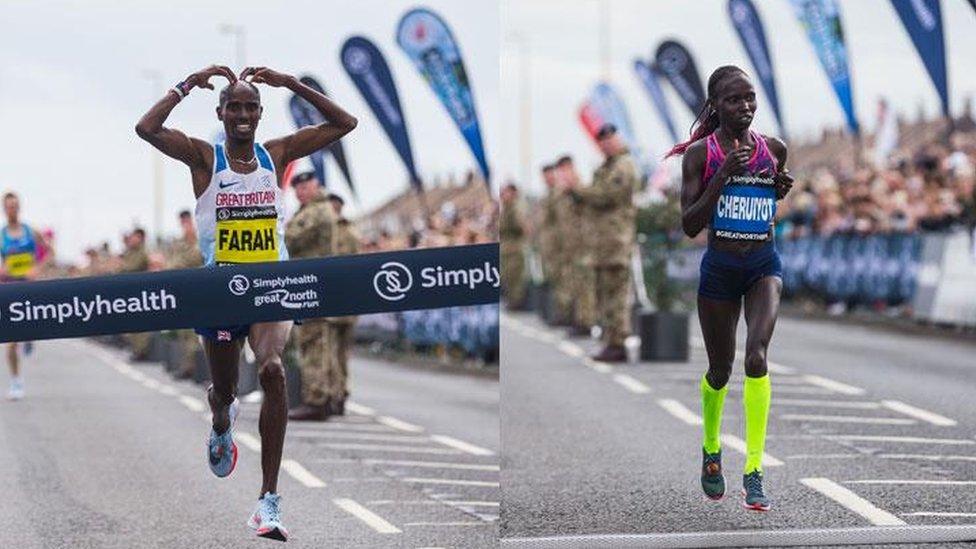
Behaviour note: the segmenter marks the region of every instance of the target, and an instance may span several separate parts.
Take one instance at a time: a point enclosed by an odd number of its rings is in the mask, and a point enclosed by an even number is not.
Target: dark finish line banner
[[[37,340],[196,327],[215,327],[273,321],[498,303],[500,286],[498,243],[413,250],[256,264],[19,283],[0,284],[0,342]]]

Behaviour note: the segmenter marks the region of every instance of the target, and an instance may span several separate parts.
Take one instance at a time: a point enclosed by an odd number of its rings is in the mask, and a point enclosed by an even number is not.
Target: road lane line
[[[357,403],[348,400],[345,404],[345,409],[355,414],[367,416],[373,416],[376,414],[375,410],[367,406],[361,405]]]
[[[773,397],[772,401],[772,405],[809,407],[828,408],[872,409],[881,409],[881,404],[877,402],[859,401],[838,401],[818,399],[799,399],[781,398]]]
[[[402,431],[414,433],[424,432],[425,428],[388,416],[381,416],[377,418],[378,422],[389,427]]]
[[[400,460],[366,459],[363,462],[370,465],[391,465],[409,467],[432,468],[487,471],[500,471],[500,466],[496,465],[470,464],[443,462]]]
[[[814,395],[834,395],[835,393],[823,387],[818,387],[798,385],[785,385],[783,386],[777,386],[772,390],[777,394],[791,394]],[[742,384],[728,384],[729,392],[742,393]]]
[[[883,418],[852,416],[845,416],[802,414],[783,414],[777,416],[777,418],[790,421],[849,423],[889,425],[913,425],[918,422],[913,419],[891,418]]]
[[[804,375],[803,377],[809,384],[821,387],[837,393],[852,395],[862,395],[866,393],[865,389],[843,383],[817,375]]]
[[[155,379],[147,377],[140,383],[144,386],[152,390],[159,390],[161,383]]]
[[[911,454],[882,454],[877,456],[886,459],[917,459],[933,461],[957,461],[976,462],[976,456],[954,455]]]
[[[939,480],[908,480],[886,479],[873,479],[871,480],[861,479],[859,480],[851,480],[843,482],[846,484],[867,484],[896,485],[900,484],[905,485],[925,485],[948,486],[976,486],[976,481]]]
[[[680,420],[690,425],[702,425],[702,418],[693,412],[678,401],[673,399],[658,399],[657,403],[669,413]]]
[[[572,357],[577,358],[581,358],[586,355],[585,350],[578,345],[569,341],[563,341],[558,342],[557,348],[564,353]]]
[[[462,486],[485,487],[492,487],[496,488],[500,487],[500,482],[483,481],[456,479],[443,479],[420,477],[407,477],[398,479],[403,482],[421,484],[454,485]]]
[[[402,532],[401,530],[372,511],[352,499],[344,498],[336,498],[331,501],[339,507],[364,523],[375,531],[381,534],[397,534]]]
[[[337,431],[301,430],[296,429],[287,433],[288,436],[298,438],[332,440],[358,440],[401,443],[417,443],[421,444],[430,442],[429,438],[421,436],[411,435],[386,434],[370,433],[361,433]]]
[[[376,452],[387,452],[440,455],[457,455],[463,453],[457,449],[430,447],[422,447],[387,445],[378,445],[347,443],[329,443],[320,445],[324,448],[339,450],[352,450]]]
[[[915,443],[924,444],[961,445],[975,445],[976,441],[967,439],[954,439],[930,438],[902,436],[868,435],[823,435],[824,438],[832,440],[866,441],[881,442]]]
[[[962,517],[960,518],[976,517],[976,513],[962,512],[913,512],[909,513],[901,513],[901,516],[910,516],[933,517]]]
[[[618,373],[613,375],[613,380],[635,394],[645,394],[651,392],[651,388],[629,375]]]
[[[240,432],[235,430],[233,433],[233,439],[249,449],[259,454],[261,450],[261,444],[258,438],[246,432]]]
[[[846,488],[827,478],[802,478],[799,482],[833,500],[849,510],[863,517],[874,525],[881,526],[905,525],[905,521],[890,513],[877,507],[872,503]]]
[[[321,488],[326,486],[326,483],[309,471],[297,461],[290,459],[283,459],[281,462],[281,468],[285,470],[292,478],[309,488]]]
[[[199,399],[185,395],[181,395],[178,399],[180,403],[189,409],[194,412],[201,412],[207,409],[207,406]]]
[[[610,373],[613,369],[612,365],[602,362],[596,361],[589,357],[583,357],[583,364],[588,367],[602,374]]]
[[[168,396],[177,396],[179,393],[177,389],[170,385],[166,384],[160,384],[157,390],[162,394]]]
[[[734,435],[728,434],[721,434],[720,437],[721,442],[726,446],[735,450],[743,455],[747,455],[747,446],[744,440]],[[768,453],[769,452],[764,452],[760,463],[765,467],[776,467],[784,465],[784,462]]]
[[[375,505],[379,506],[386,505],[448,505],[472,507],[500,507],[500,502],[482,501],[468,501],[446,500],[435,500],[377,500],[365,502],[368,505]]]
[[[458,450],[474,455],[483,456],[491,456],[496,454],[492,451],[460,440],[446,435],[431,435],[431,439],[435,441]]]
[[[956,421],[933,412],[918,408],[896,400],[882,400],[881,403],[886,408],[932,424],[938,426],[953,426],[958,425]]]
[[[413,522],[409,523],[404,523],[404,527],[416,527],[420,526],[425,527],[432,527],[443,526],[448,527],[471,526],[479,526],[492,525],[492,522],[446,522],[442,523],[428,522]]]

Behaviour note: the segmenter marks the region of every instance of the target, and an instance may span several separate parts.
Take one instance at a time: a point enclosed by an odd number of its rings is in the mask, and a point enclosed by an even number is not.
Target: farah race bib
[[[711,224],[716,236],[723,239],[760,241],[766,239],[775,217],[776,209],[776,193],[774,180],[770,177],[765,177],[754,175],[737,175],[729,178],[717,203]]]
[[[277,214],[275,206],[266,206],[243,208],[226,207],[217,209],[215,253],[215,260],[218,264],[225,263],[250,263],[276,261],[280,258],[276,233]]]
[[[31,252],[21,252],[7,255],[4,259],[4,268],[8,276],[14,278],[25,278],[34,266],[34,254]]]

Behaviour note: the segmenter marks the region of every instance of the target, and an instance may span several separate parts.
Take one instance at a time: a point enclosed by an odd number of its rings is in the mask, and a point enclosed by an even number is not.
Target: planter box
[[[645,361],[656,361],[687,362],[689,358],[689,329],[690,315],[686,313],[637,310],[636,333],[641,337],[640,360]]]

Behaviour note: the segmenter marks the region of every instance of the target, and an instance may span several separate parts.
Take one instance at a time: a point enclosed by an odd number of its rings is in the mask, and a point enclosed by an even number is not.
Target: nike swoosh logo
[[[244,181],[236,181],[229,183],[225,184],[224,182],[220,182],[219,184],[219,188],[224,189],[241,183]]]

